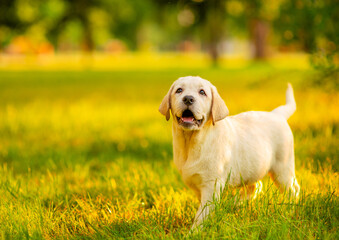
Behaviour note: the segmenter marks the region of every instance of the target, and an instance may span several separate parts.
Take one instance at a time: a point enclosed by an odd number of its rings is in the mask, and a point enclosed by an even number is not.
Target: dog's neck
[[[187,147],[198,142],[202,135],[203,136],[205,134],[206,130],[209,126],[205,126],[199,130],[186,130],[180,127],[176,124],[174,122],[173,126],[172,131],[173,129],[173,138],[177,138],[177,140],[181,140],[183,144],[182,147],[187,149]]]
[[[208,132],[208,128],[212,127],[212,123],[207,122],[200,130],[185,130],[179,126],[175,123],[173,123],[172,131],[173,135],[173,152],[174,162],[177,166],[180,172],[182,166],[187,160],[190,153],[189,151],[195,151],[196,146],[200,146],[202,142],[205,138],[206,133]]]

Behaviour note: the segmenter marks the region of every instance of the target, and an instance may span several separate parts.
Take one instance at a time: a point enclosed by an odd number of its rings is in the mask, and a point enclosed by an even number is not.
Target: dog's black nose
[[[186,95],[183,99],[183,102],[187,105],[192,105],[193,104],[195,100],[193,96],[189,95],[187,97]]]

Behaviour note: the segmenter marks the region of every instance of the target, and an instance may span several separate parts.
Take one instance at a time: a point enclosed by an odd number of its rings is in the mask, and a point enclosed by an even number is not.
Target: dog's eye
[[[206,94],[204,90],[202,88],[199,92],[199,94],[206,96]]]
[[[181,93],[183,91],[182,88],[178,88],[176,91],[176,93]]]

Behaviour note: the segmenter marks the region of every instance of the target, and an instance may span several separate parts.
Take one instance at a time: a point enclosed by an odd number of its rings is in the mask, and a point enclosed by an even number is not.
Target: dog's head
[[[172,84],[172,86],[160,105],[159,112],[166,116],[166,120],[169,120],[171,111],[175,122],[184,129],[189,130],[198,130],[203,127],[206,122],[212,121],[213,125],[218,121],[224,119],[229,113],[228,109],[216,89],[210,82],[199,77],[193,77],[189,76],[180,78]]]

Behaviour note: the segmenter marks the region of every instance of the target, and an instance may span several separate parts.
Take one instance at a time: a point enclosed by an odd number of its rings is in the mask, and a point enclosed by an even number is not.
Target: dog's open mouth
[[[192,112],[188,109],[186,109],[182,114],[182,116],[180,117],[177,116],[177,120],[179,124],[186,126],[188,126],[195,125],[200,126],[203,120],[204,119],[201,119],[197,120]]]

